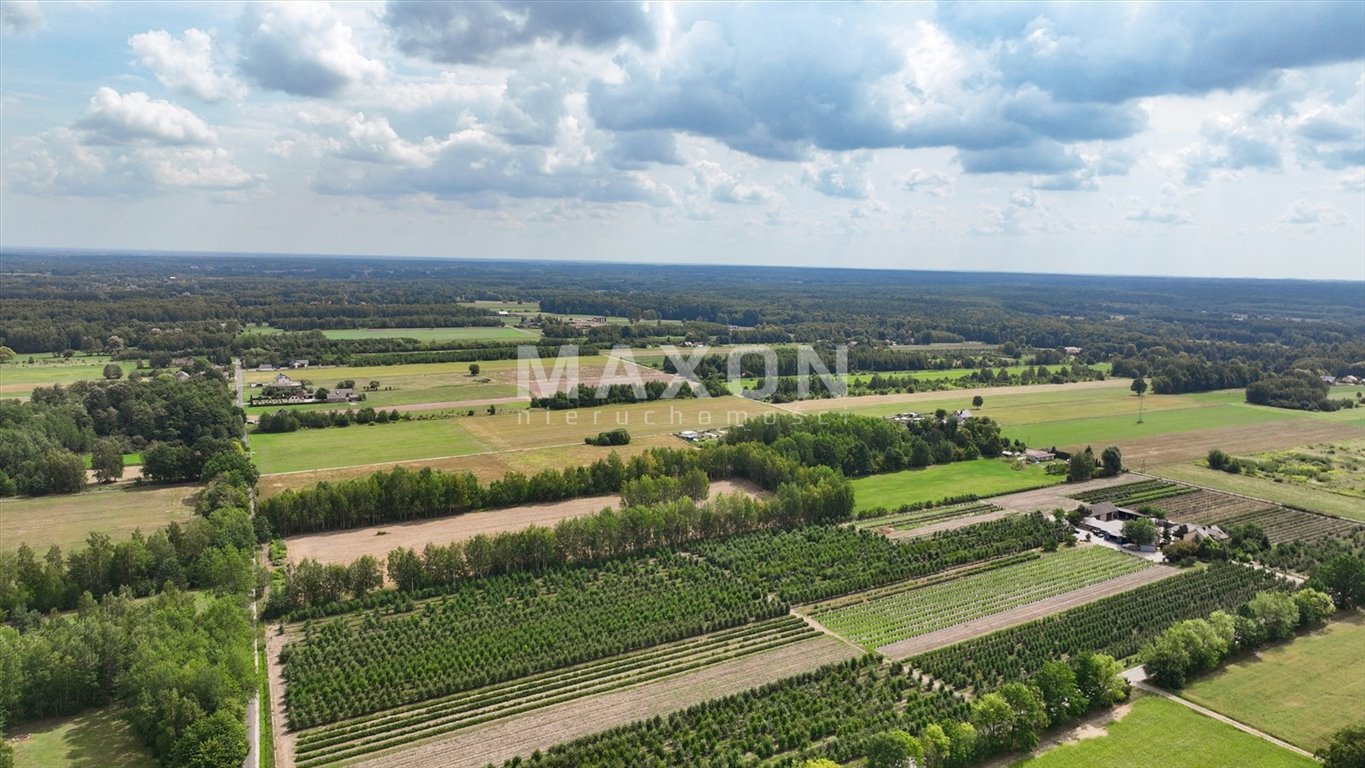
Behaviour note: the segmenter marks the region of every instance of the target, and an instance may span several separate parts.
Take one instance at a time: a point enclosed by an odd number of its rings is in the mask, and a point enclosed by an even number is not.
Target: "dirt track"
[[[1180,571],[1175,568],[1159,565],[1122,576],[1088,587],[965,623],[880,647],[879,652],[893,659],[903,659],[1050,615],[1172,576]]]
[[[479,768],[548,747],[642,719],[677,711],[711,699],[727,696],[859,655],[860,651],[837,639],[826,636],[727,662],[692,673],[594,697],[564,703],[503,720],[360,763],[365,768]]]
[[[572,499],[555,503],[530,505],[471,513],[445,518],[375,526],[344,531],[305,535],[286,539],[290,559],[295,563],[309,557],[323,563],[347,564],[367,554],[382,559],[396,547],[409,547],[421,550],[428,542],[442,544],[468,539],[476,535],[523,529],[533,525],[549,527],[562,520],[596,513],[604,508],[618,506],[619,495]],[[721,480],[711,483],[711,495],[737,493],[756,495],[764,493],[759,487],[744,481]]]

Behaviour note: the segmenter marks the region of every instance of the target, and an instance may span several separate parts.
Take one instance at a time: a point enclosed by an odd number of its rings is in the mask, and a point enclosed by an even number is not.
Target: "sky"
[[[1119,274],[1202,275],[1365,280],[1365,2],[1227,3],[670,3],[386,2],[185,3],[0,1],[0,246],[598,260]]]

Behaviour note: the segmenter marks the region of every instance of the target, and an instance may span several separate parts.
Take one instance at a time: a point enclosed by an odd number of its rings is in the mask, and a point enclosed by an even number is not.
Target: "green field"
[[[533,344],[541,335],[538,329],[528,329],[524,330],[505,326],[474,326],[468,327],[335,329],[321,331],[327,338],[336,339],[403,338],[408,338],[429,342],[466,341],[523,341]]]
[[[199,490],[199,486],[137,486],[122,483],[108,486],[90,486],[81,493],[7,499],[0,500],[0,541],[4,548],[13,548],[24,542],[40,553],[53,544],[66,548],[84,542],[91,530],[106,533],[116,540],[127,538],[136,528],[148,533],[176,520],[185,521],[193,515],[193,497]]]
[[[131,727],[115,709],[106,707],[89,711],[74,717],[35,721],[20,727],[11,734],[14,746],[14,765],[20,768],[155,768],[158,764],[151,754],[138,740]]]
[[[1118,443],[1144,437],[1225,427],[1263,423],[1299,418],[1295,412],[1280,409],[1245,406],[1216,406],[1145,411],[1143,424],[1136,423],[1135,413],[1031,423],[1009,424],[1009,436],[1033,446],[1056,446],[1060,448],[1079,448],[1088,444],[1096,445]]]
[[[1042,487],[1063,482],[1064,476],[1046,474],[1042,465],[1018,465],[998,459],[979,459],[974,461],[962,462],[859,478],[852,481],[855,494],[855,512],[881,507],[892,511],[904,505],[927,502],[970,494],[985,497]]]
[[[33,365],[23,362],[0,365],[0,398],[27,398],[35,387],[59,384],[65,385],[81,381],[103,380],[103,368],[110,361],[107,355],[84,356],[66,359],[35,356]],[[138,361],[126,360],[117,363],[126,375],[136,368]],[[27,360],[28,356],[20,355],[18,360]]]
[[[365,401],[344,406],[323,403],[289,407],[304,410],[331,410],[366,407],[382,408],[421,403],[455,403],[463,401],[513,397],[519,393],[516,385],[518,360],[498,360],[478,362],[480,373],[476,376],[470,374],[469,363],[420,363],[385,366],[356,366],[316,367],[286,371],[291,378],[310,381],[314,387],[335,387],[338,382],[350,379],[362,390],[372,381],[379,381],[379,390],[365,392]],[[250,370],[244,373],[247,384],[271,382],[279,372]],[[580,370],[595,370],[592,366],[600,366],[602,358],[586,358],[580,361]],[[280,406],[248,406],[247,413],[251,415],[277,410]],[[248,397],[261,390],[249,387],[246,391]]]
[[[253,458],[263,474],[268,474],[447,456],[465,455],[486,450],[486,446],[471,434],[461,423],[462,419],[448,418],[340,428],[310,429],[287,433],[254,434],[251,439]]]
[[[1360,721],[1365,708],[1365,614],[1356,611],[1316,632],[1263,650],[1196,681],[1182,692],[1182,697],[1312,752],[1326,745],[1335,731]]]
[[[813,613],[816,619],[834,632],[872,651],[883,645],[907,639],[1060,595],[1149,567],[1151,563],[1105,547],[1085,546],[1045,554],[1040,558],[880,597],[859,604]]]
[[[1288,751],[1257,737],[1201,715],[1177,703],[1153,696],[1144,696],[1135,701],[1126,716],[1108,726],[1107,735],[1057,747],[1038,756],[1015,763],[1015,768],[1155,768],[1313,768],[1318,762]]]
[[[125,467],[142,465],[143,461],[141,453],[124,453],[123,458]],[[84,454],[82,457],[86,470],[90,469],[92,465],[92,456],[89,454]]]
[[[996,419],[1010,437],[1038,447],[1055,446],[1066,449],[1092,445],[1097,447],[1136,439],[1218,428],[1278,422],[1329,418],[1340,421],[1365,418],[1365,412],[1359,409],[1321,414],[1245,404],[1242,389],[1183,395],[1147,395],[1142,402],[1144,424],[1137,424],[1138,398],[1129,391],[1127,379],[1115,379],[1100,385],[1084,384],[1046,391],[1032,391],[1026,387],[985,397],[984,407],[972,408],[962,395],[947,393],[862,405],[859,398],[812,401],[801,410],[846,410],[863,415],[888,416],[904,411],[932,412],[937,409],[971,408],[975,415]]]

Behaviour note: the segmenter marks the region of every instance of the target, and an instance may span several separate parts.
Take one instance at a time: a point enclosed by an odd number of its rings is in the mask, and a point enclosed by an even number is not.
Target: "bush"
[[[585,437],[584,442],[589,445],[598,446],[613,446],[628,445],[631,441],[631,437],[628,431],[622,427],[616,429],[602,432],[594,437]]]

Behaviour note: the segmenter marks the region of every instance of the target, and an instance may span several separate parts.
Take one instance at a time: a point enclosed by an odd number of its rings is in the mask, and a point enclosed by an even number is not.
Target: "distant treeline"
[[[561,390],[548,397],[531,397],[530,407],[557,410],[654,401],[660,399],[669,388],[669,383],[660,381],[650,381],[642,383],[643,397],[636,390],[635,386],[630,384],[610,384],[601,395],[597,394],[600,387],[587,384],[580,384],[572,390]],[[683,383],[677,387],[671,399],[691,399],[697,397],[691,386]]]

